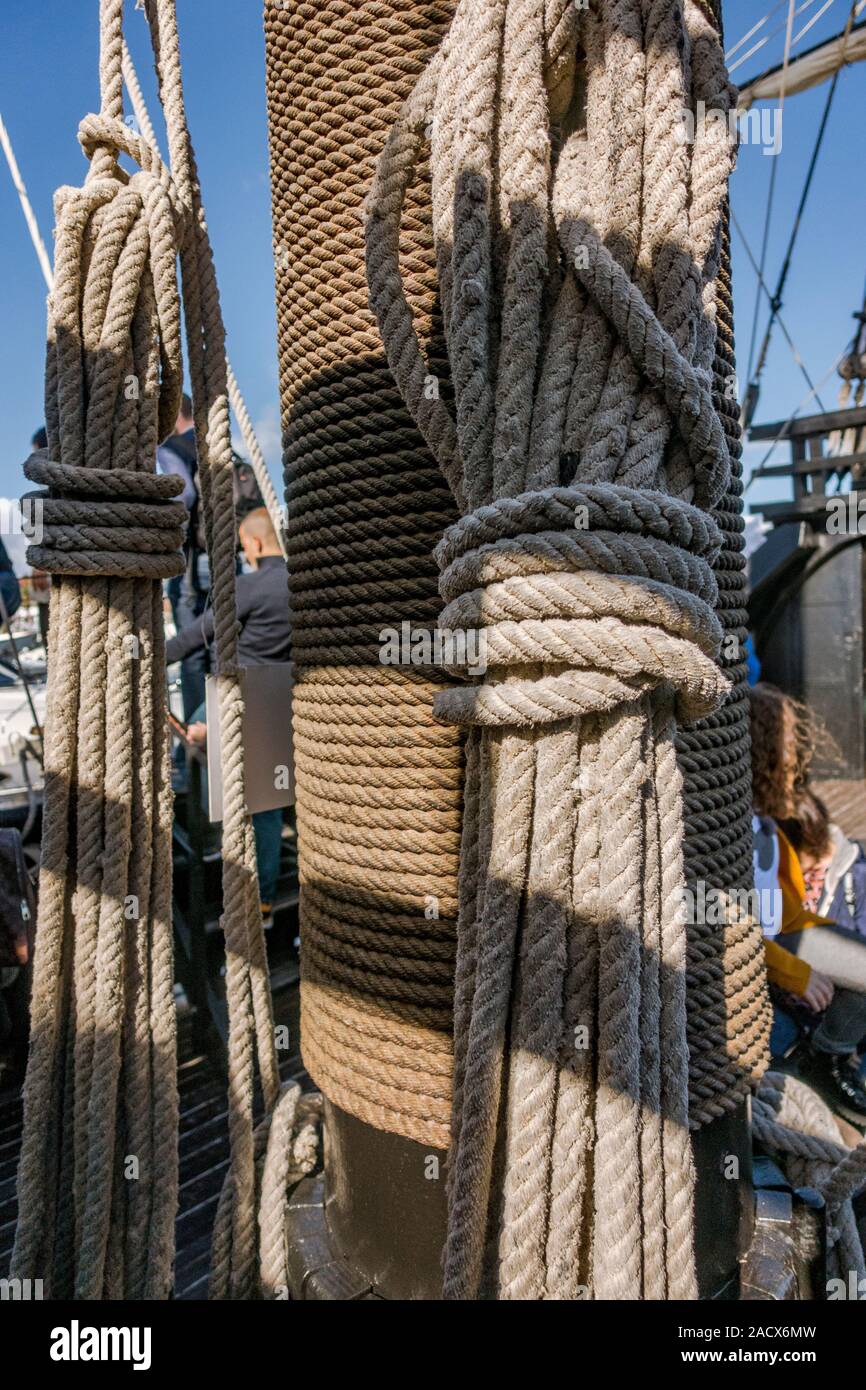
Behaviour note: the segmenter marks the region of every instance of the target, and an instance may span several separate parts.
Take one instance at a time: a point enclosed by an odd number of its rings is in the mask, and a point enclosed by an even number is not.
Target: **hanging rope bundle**
[[[752,1133],[766,1150],[778,1157],[792,1186],[814,1188],[824,1199],[827,1210],[826,1230],[829,1277],[841,1278],[847,1285],[853,1273],[857,1285],[866,1278],[866,1259],[853,1205],[853,1199],[866,1190],[866,1140],[849,1149],[842,1141],[837,1123],[828,1106],[808,1087],[793,1077],[768,1071],[753,1102]]]
[[[463,0],[443,45],[410,96],[382,154],[368,207],[367,261],[370,296],[395,378],[464,515],[438,545],[444,629],[481,633],[487,677],[437,696],[437,717],[468,729],[455,998],[455,1067],[445,1296],[567,1299],[588,1286],[596,1298],[695,1297],[688,1079],[683,781],[677,763],[677,725],[717,711],[730,688],[717,663],[724,630],[714,610],[731,608],[724,536],[709,513],[734,511],[731,445],[718,405],[717,294],[723,208],[732,154],[727,122],[703,125],[699,104],[726,114],[731,101],[718,35],[699,3],[612,0],[582,12],[564,0]],[[429,376],[401,279],[399,235],[405,195],[429,135],[434,237],[456,412],[426,387]],[[741,990],[749,996],[748,1047],[763,1041],[765,1004],[756,968],[761,938],[752,920],[735,927]],[[724,762],[725,725],[743,728],[739,709],[704,741],[703,771]],[[731,851],[723,844],[713,866],[724,884],[736,885],[743,838]],[[580,119],[577,48],[585,55],[585,119]]]
[[[43,485],[44,535],[28,559],[56,576],[51,603],[45,802],[39,909],[13,1275],[44,1279],[51,1297],[164,1298],[171,1289],[177,1185],[177,1102],[171,923],[171,799],[164,711],[165,677],[161,581],[184,567],[179,480],[154,475],[156,446],[174,427],[183,379],[176,261],[178,253],[213,590],[224,776],[223,886],[229,1020],[229,1121],[232,1159],[215,1231],[214,1294],[241,1298],[286,1282],[281,1210],[286,1182],[313,1164],[316,1099],[301,1101],[297,1085],[280,1091],[250,821],[245,809],[234,579],[236,543],[224,336],[215,277],[185,114],[174,0],[149,0],[146,6],[167,129],[170,166],[122,121],[122,0],[100,0],[100,114],[84,119],[79,136],[91,166],[83,188],[58,191],[54,288],[50,298],[46,404],[48,451],[29,460],[27,475]],[[257,1058],[266,1119],[253,1134],[253,1081]],[[117,162],[122,152],[139,166],[131,176]]]

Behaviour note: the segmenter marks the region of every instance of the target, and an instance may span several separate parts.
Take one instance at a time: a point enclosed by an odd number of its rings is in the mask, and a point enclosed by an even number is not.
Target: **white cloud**
[[[283,497],[281,433],[277,406],[270,406],[252,423],[260,447],[265,458],[278,498]],[[235,430],[233,434],[233,448],[244,457],[248,454],[239,432]]]
[[[272,404],[254,423],[255,432],[272,475],[279,477],[281,469],[281,432],[278,408]]]

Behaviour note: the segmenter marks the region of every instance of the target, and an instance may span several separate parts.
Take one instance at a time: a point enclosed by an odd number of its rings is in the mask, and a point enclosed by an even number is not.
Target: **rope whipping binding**
[[[380,634],[407,622],[414,634],[434,630],[439,606],[432,548],[456,513],[446,485],[394,384],[369,304],[364,268],[363,203],[391,122],[447,28],[454,5],[384,0],[265,6],[266,57],[284,461],[295,673],[293,719],[301,892],[301,1040],[304,1065],[328,1100],[366,1123],[438,1149],[447,1148],[451,1102],[453,981],[463,765],[460,733],[432,718],[433,696],[446,677],[428,664],[382,664]],[[410,193],[400,246],[436,386],[447,392],[447,367],[436,303],[435,264],[423,189]]]
[[[156,444],[172,430],[182,387],[181,302],[182,295],[213,586],[224,772],[223,887],[227,966],[230,1168],[215,1227],[212,1297],[276,1296],[286,1284],[282,1213],[286,1181],[312,1166],[318,1099],[280,1088],[257,892],[254,844],[244,799],[235,593],[235,528],[224,337],[215,276],[183,101],[174,0],[148,0],[146,8],[167,129],[170,164],[122,122],[122,0],[100,0],[100,113],[84,118],[78,136],[91,165],[83,187],[58,190],[54,286],[50,296],[46,382],[47,451],[31,456],[24,472],[42,485],[43,538],[28,550],[28,562],[52,572],[43,844],[23,1133],[18,1175],[19,1216],[12,1261],[13,1278],[42,1278],[51,1298],[166,1298],[171,1290],[177,1186],[177,1098],[171,907],[171,798],[166,731],[161,579],[182,572],[184,508],[175,500],[179,480],[154,474]],[[258,1060],[266,1120],[253,1132],[254,1060]],[[122,153],[139,167],[131,176],[118,163]]]
[[[695,124],[693,144],[682,139],[683,110],[729,110],[732,100],[717,32],[704,6],[616,0],[585,13],[559,0],[464,0],[439,51],[416,85],[386,143],[368,205],[367,262],[370,295],[396,381],[463,514],[437,547],[445,629],[481,632],[486,644],[487,677],[436,696],[437,717],[468,730],[455,1005],[455,1064],[445,1296],[519,1298],[679,1298],[695,1296],[686,995],[685,868],[708,864],[724,890],[749,873],[747,746],[741,696],[717,664],[726,629],[742,627],[736,421],[719,404],[720,370],[729,364],[728,321],[718,329],[726,190],[733,154],[727,126]],[[722,1047],[726,1064],[691,1116],[698,1123],[735,1106],[762,1063],[768,1023],[758,923],[729,905],[725,933],[704,931],[697,959],[700,1084]],[[434,244],[456,409],[424,390],[429,370],[420,349],[400,267],[399,238],[404,199],[429,136]],[[715,716],[679,755],[700,775],[698,802],[689,806],[677,757],[677,727]],[[574,122],[577,44],[586,56],[586,125]],[[741,649],[731,674],[742,681]]]

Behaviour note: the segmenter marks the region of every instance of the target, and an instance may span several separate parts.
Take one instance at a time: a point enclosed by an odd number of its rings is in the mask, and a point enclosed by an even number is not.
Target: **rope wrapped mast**
[[[738,886],[748,835],[741,650],[720,669],[722,637],[742,620],[735,437],[720,399],[717,305],[725,196],[733,154],[728,122],[695,122],[693,143],[684,139],[684,114],[732,106],[717,29],[698,0],[610,0],[589,9],[560,0],[461,0],[446,38],[390,133],[367,206],[367,265],[370,294],[394,376],[463,513],[438,546],[445,629],[480,633],[487,674],[435,697],[437,717],[467,729],[455,1006],[455,1054],[445,1291],[448,1298],[688,1298],[696,1296],[690,1120],[683,780],[677,756],[678,729],[703,720],[689,756],[704,775],[715,765],[726,796],[705,808],[705,824],[730,823],[717,848],[692,855],[722,891]],[[698,951],[697,1032],[698,1123],[735,1105],[761,1067],[768,1023],[758,924],[729,905],[726,950],[736,991],[728,1037],[724,983]],[[399,240],[404,198],[429,137],[433,234],[456,410],[432,391],[400,272]],[[722,1053],[722,1076],[705,1086],[707,1062]],[[585,59],[585,93],[578,79],[578,49]]]

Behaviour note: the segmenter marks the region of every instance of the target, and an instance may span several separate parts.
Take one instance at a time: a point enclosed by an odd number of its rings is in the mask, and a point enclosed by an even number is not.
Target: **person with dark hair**
[[[46,426],[40,426],[34,433],[31,440],[31,446],[33,450],[42,449],[47,449],[48,444]]]
[[[826,807],[808,785],[808,774],[817,735],[815,721],[809,709],[772,687],[760,682],[750,693],[752,744],[756,887],[776,886],[772,910],[764,911],[765,893],[760,893],[768,975],[777,992],[818,1020],[793,1055],[799,1074],[851,1123],[866,1126],[866,1091],[858,1075],[861,1049],[866,1045],[866,854],[831,822]]]

